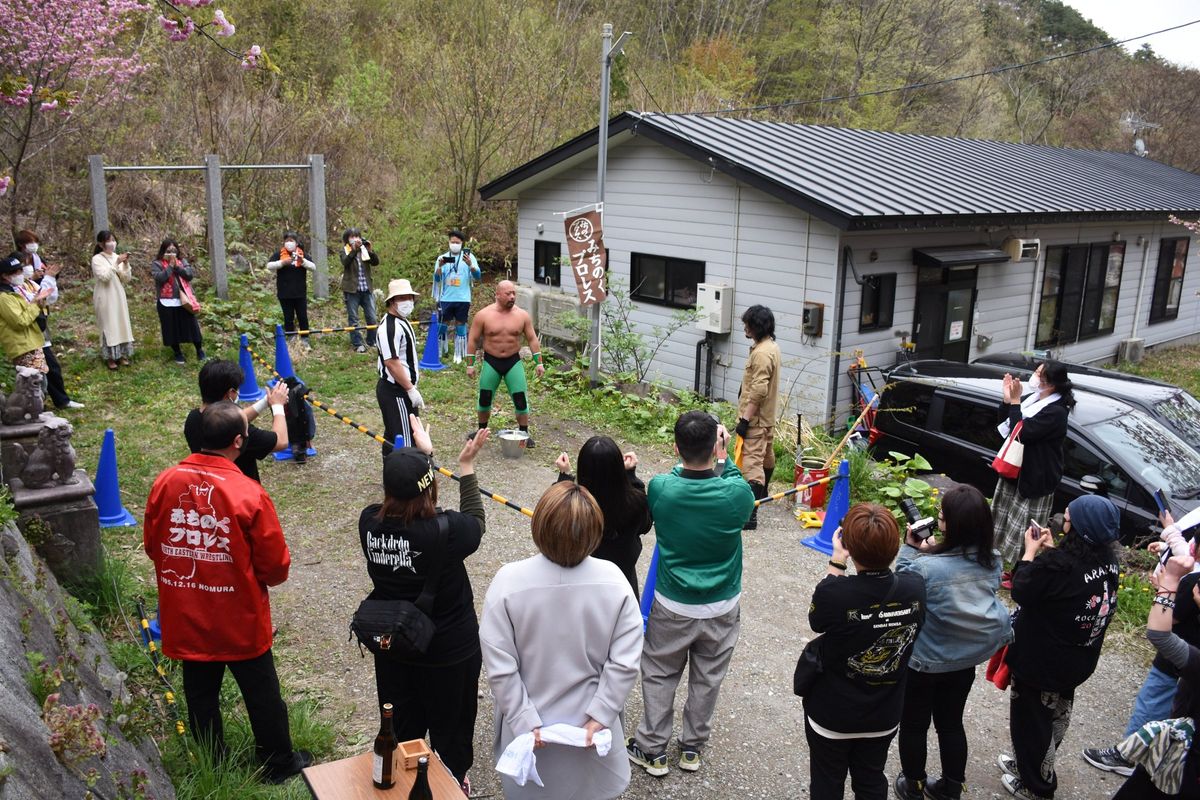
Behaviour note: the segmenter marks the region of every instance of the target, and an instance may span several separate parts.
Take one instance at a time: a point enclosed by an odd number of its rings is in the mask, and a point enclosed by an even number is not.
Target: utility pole
[[[605,181],[607,162],[609,107],[612,62],[615,56],[621,53],[627,38],[633,34],[627,31],[622,33],[614,45],[613,40],[613,27],[611,23],[604,23],[602,34],[602,44],[600,86],[600,108],[598,134],[597,177],[597,209],[602,216],[605,192]],[[589,308],[591,327],[589,343],[589,382],[593,389],[599,385],[599,372],[601,356],[601,315],[600,304],[596,303]]]

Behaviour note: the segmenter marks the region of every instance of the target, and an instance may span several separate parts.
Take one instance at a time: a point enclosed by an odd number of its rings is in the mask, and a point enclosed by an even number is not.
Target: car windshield
[[[1200,442],[1200,402],[1185,391],[1180,391],[1168,399],[1161,401],[1154,406],[1156,414],[1167,422],[1174,432],[1186,441],[1195,442]]]
[[[1142,412],[1132,411],[1117,417],[1094,424],[1089,428],[1108,448],[1116,456],[1151,489],[1162,488],[1175,497],[1190,497],[1200,493],[1200,455],[1173,433]]]

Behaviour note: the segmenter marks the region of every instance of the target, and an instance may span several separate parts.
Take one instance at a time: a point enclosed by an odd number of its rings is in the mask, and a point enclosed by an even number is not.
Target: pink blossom
[[[235,26],[225,16],[223,10],[217,9],[214,13],[213,23],[217,29],[216,35],[226,37],[234,35],[235,31]]]
[[[171,33],[177,30],[179,26],[179,22],[177,20],[166,17],[162,15],[158,15],[158,21],[163,30],[168,33]]]
[[[241,63],[242,68],[248,70],[258,67],[258,59],[262,54],[262,48],[258,45],[252,45],[246,52]]]
[[[39,108],[39,111],[44,112],[52,110],[59,107],[59,103],[57,99],[46,101],[42,102]]]
[[[0,197],[6,194],[12,182],[11,176],[5,175],[0,177]]]
[[[171,32],[168,36],[169,41],[178,42],[187,40],[195,30],[195,22],[189,17],[185,17],[175,31]]]

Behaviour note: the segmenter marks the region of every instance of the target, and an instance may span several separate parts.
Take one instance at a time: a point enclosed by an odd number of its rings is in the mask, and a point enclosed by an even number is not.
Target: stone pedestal
[[[46,421],[54,415],[43,413],[39,420],[14,425],[0,424],[0,468],[3,472],[3,477],[8,478],[18,475],[20,470],[16,462],[14,444],[21,444],[27,453],[32,452],[37,443],[38,436]]]
[[[18,527],[43,558],[59,580],[70,583],[97,571],[101,564],[101,539],[98,510],[93,498],[94,486],[84,470],[75,470],[76,484],[55,485],[40,489],[27,489],[18,478],[11,478],[9,482],[15,508],[19,512]]]

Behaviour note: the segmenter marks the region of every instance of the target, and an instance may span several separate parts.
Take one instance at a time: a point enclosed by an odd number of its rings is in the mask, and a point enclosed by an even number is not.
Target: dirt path
[[[322,417],[318,459],[309,465],[269,464],[264,471],[264,485],[303,498],[278,508],[294,555],[290,581],[272,593],[281,668],[289,687],[320,700],[326,716],[343,731],[339,756],[363,751],[378,728],[372,666],[347,639],[347,619],[370,587],[355,530],[360,508],[381,498],[379,447],[349,428]],[[624,798],[807,798],[808,757],[800,701],[790,693],[791,674],[804,637],[810,636],[805,619],[811,591],[824,572],[827,557],[800,544],[803,533],[785,504],[773,503],[761,510],[759,531],[746,537],[742,635],[724,687],[703,769],[694,775],[673,769],[664,779],[652,779],[638,769]],[[1079,800],[1112,796],[1121,779],[1091,768],[1078,756],[1081,747],[1110,744],[1122,731],[1144,670],[1141,660],[1109,646],[1097,673],[1077,693],[1073,723],[1061,750],[1059,798]],[[550,464],[561,449],[573,454],[591,433],[572,421],[540,415],[533,421],[539,447],[520,461],[503,460],[497,447],[488,447],[477,468],[481,485],[530,507],[558,475]],[[983,681],[981,670],[965,714],[972,755],[967,775],[970,798],[1008,797],[999,783],[995,755],[1009,751],[1007,696]],[[534,554],[527,517],[487,500],[488,530],[480,551],[467,562],[479,608],[491,577],[502,564]],[[501,796],[492,768],[492,705],[485,677],[481,682],[480,712],[476,730],[476,762],[472,775],[477,795]],[[667,446],[639,450],[644,478],[669,468],[674,462]],[[434,427],[439,460],[452,468],[459,434]],[[439,477],[442,505],[457,507],[457,485]],[[636,688],[626,709],[631,728],[641,713],[640,692]],[[653,543],[653,533],[647,536],[639,573],[644,576]],[[894,745],[887,774],[893,777],[899,768]],[[930,772],[937,775],[936,744],[931,742]]]

